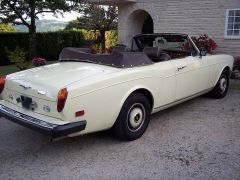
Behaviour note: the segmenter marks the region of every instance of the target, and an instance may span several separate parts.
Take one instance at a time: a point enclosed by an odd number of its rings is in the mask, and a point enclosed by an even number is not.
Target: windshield
[[[133,48],[134,51],[140,50],[141,51],[146,48],[149,47],[157,47],[163,50],[182,51],[186,51],[190,50],[190,46],[187,50],[184,46],[189,45],[189,41],[187,36],[185,35],[175,35],[171,34],[169,35],[161,34],[156,34],[154,35],[146,35],[138,36],[134,37]]]

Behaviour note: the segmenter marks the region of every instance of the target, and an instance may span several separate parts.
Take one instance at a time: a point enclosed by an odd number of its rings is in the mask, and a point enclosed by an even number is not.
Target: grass
[[[6,66],[0,66],[0,76],[2,76],[10,74],[16,72],[20,71],[19,70],[15,65],[8,65]],[[51,61],[47,62],[47,64],[52,64],[58,62],[56,61]]]

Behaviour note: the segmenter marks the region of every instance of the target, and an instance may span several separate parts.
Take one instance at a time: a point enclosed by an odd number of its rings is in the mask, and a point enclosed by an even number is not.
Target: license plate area
[[[27,97],[25,96],[21,96],[22,107],[26,109],[30,109],[31,107],[32,102],[32,98]]]

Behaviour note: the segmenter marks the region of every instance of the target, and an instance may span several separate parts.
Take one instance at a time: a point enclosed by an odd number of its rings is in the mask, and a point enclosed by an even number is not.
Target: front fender
[[[230,73],[231,73],[233,66],[234,60],[232,56],[228,55],[214,55],[218,58],[214,61],[218,63],[216,63],[211,66],[212,80],[212,87],[215,87],[222,73],[225,68],[229,68],[230,69]]]

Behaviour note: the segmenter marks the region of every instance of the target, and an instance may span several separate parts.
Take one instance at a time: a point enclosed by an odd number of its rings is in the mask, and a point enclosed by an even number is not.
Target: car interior
[[[132,51],[138,51],[146,53],[147,56],[154,62],[161,62],[170,60],[175,59],[183,58],[189,56],[194,56],[198,55],[196,50],[191,43],[188,38],[187,35],[171,34],[147,34],[145,35],[140,35],[136,36],[133,38],[132,47]]]
[[[116,67],[121,68],[126,68],[140,66],[144,66],[149,65],[155,63],[167,61],[174,59],[178,59],[183,58],[189,56],[193,56],[197,55],[197,51],[193,46],[186,35],[164,34],[147,34],[145,35],[138,35],[133,38],[133,42],[132,49],[129,50],[125,45],[117,45],[112,49],[112,53],[108,54],[93,54],[89,48],[64,48],[60,54],[59,61],[65,62],[68,61],[78,61],[83,62],[94,63]]]
[[[91,53],[90,49],[82,48],[73,48],[69,47],[63,49],[59,56],[59,61],[62,62],[82,62],[98,64],[110,66],[120,68],[128,68],[140,66],[144,66],[153,64],[153,61],[143,52],[132,52],[126,51],[125,47],[116,46],[115,48],[114,46],[112,53],[110,54],[95,54]]]

